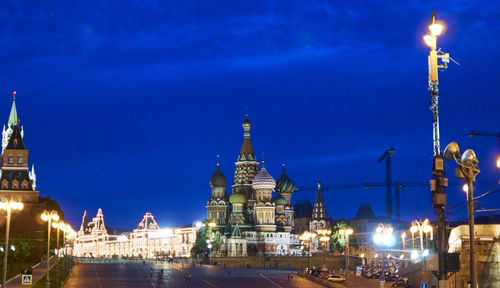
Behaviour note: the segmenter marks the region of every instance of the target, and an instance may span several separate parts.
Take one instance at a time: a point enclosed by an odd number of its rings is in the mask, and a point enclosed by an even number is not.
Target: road
[[[232,287],[243,288],[250,287],[267,288],[283,288],[287,287],[296,288],[319,288],[323,286],[296,276],[292,279],[288,279],[288,271],[282,270],[231,268],[229,275],[224,268],[206,265],[193,268],[188,265],[182,267],[181,264],[129,263],[110,263],[108,264],[79,264],[75,266],[65,288],[105,288],[112,287],[149,288],[153,287],[157,288],[164,287],[195,287],[218,288]],[[185,282],[184,277],[186,273],[190,273],[192,278],[191,282]],[[162,279],[159,279],[158,272],[161,269],[165,270]],[[150,276],[151,267],[153,272],[153,277]]]

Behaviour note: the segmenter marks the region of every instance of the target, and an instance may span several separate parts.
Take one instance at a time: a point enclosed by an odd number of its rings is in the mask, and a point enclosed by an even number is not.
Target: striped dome
[[[288,176],[285,169],[285,167],[283,164],[283,169],[282,173],[278,179],[276,183],[276,191],[280,193],[284,193],[293,194],[295,191],[295,185]]]
[[[227,183],[227,181],[225,177],[222,173],[219,167],[219,165],[217,165],[216,171],[215,171],[210,180],[210,183],[211,187],[225,187]]]
[[[231,204],[242,204],[246,203],[246,198],[244,194],[238,193],[234,193],[230,196],[229,200]]]
[[[258,174],[255,177],[252,182],[252,187],[257,190],[258,189],[268,189],[272,190],[276,187],[276,182],[273,177],[269,174],[265,168],[264,163],[263,163],[262,167]]]

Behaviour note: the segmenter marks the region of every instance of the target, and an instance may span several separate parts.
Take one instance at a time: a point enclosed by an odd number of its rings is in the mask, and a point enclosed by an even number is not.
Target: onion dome
[[[283,163],[283,168],[282,173],[276,182],[276,191],[280,193],[284,193],[293,194],[295,191],[295,185],[292,181],[288,176],[285,169],[285,165]]]
[[[216,170],[212,176],[210,180],[210,185],[213,187],[226,187],[227,181],[225,177],[222,173],[219,167],[219,164],[217,164],[217,166]]]
[[[263,163],[262,167],[258,174],[255,177],[252,182],[252,187],[257,190],[258,189],[267,189],[272,190],[276,187],[276,182],[273,177],[269,174],[265,168],[264,163]]]
[[[229,200],[231,204],[242,204],[246,203],[246,198],[244,194],[240,193],[234,193],[230,196]]]
[[[248,115],[246,115],[246,119],[244,120],[242,124],[243,128],[251,127],[251,124],[249,120],[248,119]]]
[[[273,201],[276,206],[285,206],[287,204],[287,200],[284,198],[279,194],[273,199]]]

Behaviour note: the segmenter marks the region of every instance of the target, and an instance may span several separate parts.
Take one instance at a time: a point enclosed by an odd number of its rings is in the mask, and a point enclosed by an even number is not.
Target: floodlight
[[[444,158],[447,162],[448,161],[455,159],[455,160],[460,159],[460,155],[459,148],[458,144],[456,142],[452,142],[445,148],[444,153]]]
[[[472,167],[476,166],[479,162],[474,151],[471,149],[467,149],[463,154],[461,158],[461,161],[463,165],[467,166]]]

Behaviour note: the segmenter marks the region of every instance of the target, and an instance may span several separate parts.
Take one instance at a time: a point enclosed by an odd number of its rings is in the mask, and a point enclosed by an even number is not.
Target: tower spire
[[[326,211],[325,205],[322,194],[321,182],[319,180],[318,183],[318,189],[317,191],[315,203],[313,208],[313,212],[312,219],[315,220],[328,220],[328,214]]]
[[[248,119],[248,114],[246,114],[246,117],[242,124],[242,126],[244,130],[244,139],[238,160],[246,160],[255,161],[255,156],[251,142],[250,137],[250,132],[251,124],[249,120]]]
[[[18,124],[18,116],[15,102],[16,92],[17,91],[13,91],[13,101],[10,113],[8,122],[8,126],[11,127]]]

